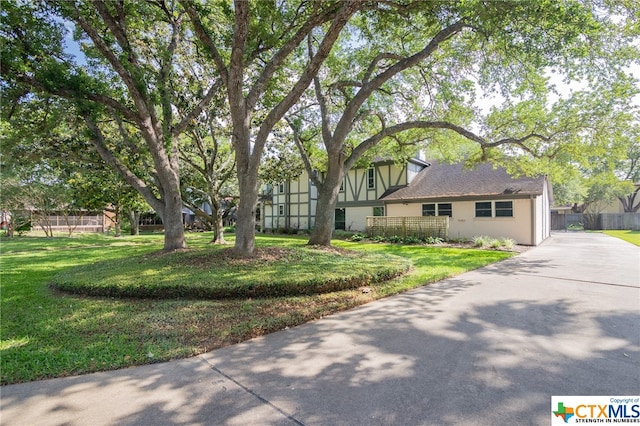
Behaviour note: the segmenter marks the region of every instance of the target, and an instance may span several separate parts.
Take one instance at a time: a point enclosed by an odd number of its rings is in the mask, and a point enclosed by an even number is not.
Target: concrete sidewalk
[[[640,248],[620,240],[595,233],[559,233],[538,247],[509,260],[317,321],[189,359],[110,372],[8,386],[1,388],[1,425],[220,425],[283,424],[326,425],[459,425],[550,424],[552,395],[636,395],[640,393]]]

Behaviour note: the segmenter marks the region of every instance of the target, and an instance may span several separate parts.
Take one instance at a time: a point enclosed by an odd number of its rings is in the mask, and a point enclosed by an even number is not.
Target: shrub
[[[489,242],[489,247],[496,249],[501,247],[502,245],[502,241],[498,239],[491,239],[490,244]]]
[[[444,242],[444,239],[439,237],[428,236],[430,237],[425,238],[425,243],[428,244],[432,244],[436,245],[441,244]]]
[[[474,246],[482,248],[487,247],[489,246],[491,242],[491,238],[487,236],[475,236],[472,238],[473,244]]]
[[[355,233],[350,237],[350,241],[354,241],[355,242],[364,240],[366,237],[367,236],[361,233]]]
[[[515,247],[516,243],[513,239],[507,238],[496,239],[486,236],[476,236],[472,239],[474,247],[485,248],[491,248],[495,249],[504,248],[508,250],[512,250]]]
[[[513,239],[508,238],[504,238],[500,241],[502,242],[502,246],[506,249],[511,250],[515,247],[516,243]]]
[[[333,234],[335,238],[345,240],[349,240],[355,233],[355,232],[343,230],[335,230]]]
[[[403,242],[406,244],[419,244],[423,242],[420,238],[412,236],[408,236],[404,238]]]

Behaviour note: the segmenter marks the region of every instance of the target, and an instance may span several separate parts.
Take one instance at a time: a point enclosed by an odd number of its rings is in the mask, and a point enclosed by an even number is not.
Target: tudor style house
[[[365,231],[367,216],[413,217],[418,216],[449,216],[448,238],[470,238],[481,235],[497,238],[511,238],[519,244],[537,245],[550,235],[550,222],[551,187],[545,176],[513,178],[503,169],[494,167],[490,164],[482,164],[468,170],[461,164],[447,164],[413,158],[403,164],[383,160],[375,161],[367,168],[352,169],[347,174],[341,188],[335,214],[335,228],[354,231]],[[263,197],[261,225],[263,230],[288,229],[312,229],[318,193],[305,172],[298,179],[264,189],[267,197]]]

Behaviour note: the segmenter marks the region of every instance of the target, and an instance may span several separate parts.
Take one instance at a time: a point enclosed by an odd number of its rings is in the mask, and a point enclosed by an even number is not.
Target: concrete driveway
[[[1,388],[1,425],[162,425],[177,424],[228,425],[270,424],[339,425],[550,425],[552,395],[638,395],[640,391],[640,248],[605,235],[590,233],[557,233],[540,246],[507,261],[317,321],[193,358],[112,372],[8,386]]]

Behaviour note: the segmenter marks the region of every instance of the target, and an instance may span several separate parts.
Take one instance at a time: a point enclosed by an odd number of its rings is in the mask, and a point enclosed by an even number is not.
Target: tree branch
[[[111,165],[116,169],[123,179],[139,192],[152,207],[158,212],[164,213],[164,204],[153,193],[148,187],[145,182],[132,172],[125,164],[121,162],[107,146],[103,134],[97,125],[90,119],[88,115],[84,115],[83,118],[91,134],[90,140],[104,161]]]
[[[173,136],[176,137],[180,135],[188,126],[192,121],[196,119],[209,104],[217,92],[221,87],[221,81],[216,81],[209,89],[201,101],[187,114],[183,117],[180,121],[173,129]]]
[[[229,87],[229,71],[214,41],[205,28],[200,18],[198,13],[195,9],[191,0],[179,0],[186,11],[193,25],[195,34],[198,39],[204,46],[214,62],[217,69],[220,74],[225,87]]]
[[[247,105],[250,110],[254,108],[269,81],[285,60],[290,54],[311,32],[315,27],[329,21],[338,14],[339,9],[333,8],[323,10],[319,13],[311,16],[275,54],[268,62],[251,89],[247,97]]]
[[[385,128],[373,135],[356,146],[345,163],[345,168],[349,168],[353,166],[358,159],[369,149],[377,144],[383,139],[411,129],[444,129],[453,131],[466,138],[479,144],[483,150],[509,144],[518,146],[522,149],[534,156],[538,157],[540,156],[524,143],[532,139],[537,139],[546,141],[550,141],[551,137],[546,136],[539,134],[531,133],[520,138],[516,138],[510,137],[491,142],[480,136],[462,127],[449,122],[441,121],[410,121]]]
[[[304,148],[299,132],[297,128],[288,117],[285,117],[285,121],[287,122],[293,133],[294,139],[295,144],[299,151],[304,165],[307,172],[311,180],[316,187],[321,187],[322,183],[318,177],[313,173],[313,168],[310,161],[309,157]]]
[[[140,122],[138,115],[133,111],[118,101],[105,95],[93,93],[88,93],[76,90],[66,89],[60,88],[52,89],[32,77],[23,74],[15,75],[17,80],[34,88],[41,92],[71,100],[77,100],[81,99],[88,100],[107,106],[120,113],[127,119],[132,122],[136,123]],[[2,68],[2,74],[5,74],[7,70]]]
[[[310,61],[300,77],[284,99],[270,111],[260,127],[257,135],[255,139],[254,154],[252,161],[256,162],[260,161],[260,154],[273,127],[297,101],[303,92],[308,86],[329,54],[332,48],[343,28],[351,17],[356,11],[360,5],[354,2],[344,2],[332,22],[315,55]]]
[[[422,50],[410,56],[403,58],[375,77],[361,88],[352,100],[348,104],[334,131],[334,136],[340,141],[345,140],[353,120],[362,104],[368,99],[371,94],[387,81],[399,73],[419,63],[428,57],[440,47],[440,45],[464,29],[467,24],[462,20],[460,20],[440,30]]]

